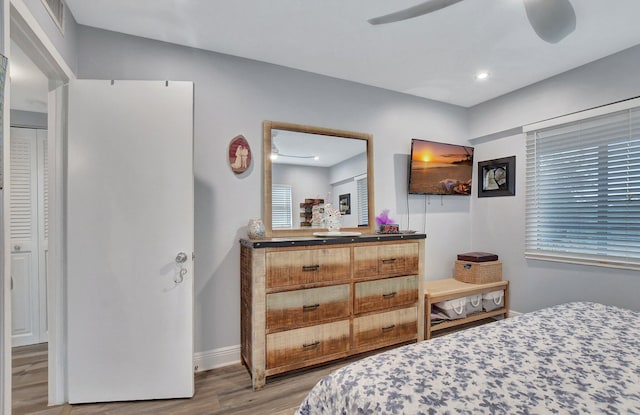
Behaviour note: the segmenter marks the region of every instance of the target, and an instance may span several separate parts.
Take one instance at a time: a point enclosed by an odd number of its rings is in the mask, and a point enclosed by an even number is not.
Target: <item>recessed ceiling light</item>
[[[489,73],[486,71],[482,71],[478,73],[477,73],[475,77],[476,80],[484,80],[488,78],[489,77]]]

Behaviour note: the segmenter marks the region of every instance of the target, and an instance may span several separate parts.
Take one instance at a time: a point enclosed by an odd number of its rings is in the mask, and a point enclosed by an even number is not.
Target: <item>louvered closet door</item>
[[[10,208],[10,219],[9,228],[11,241],[12,313],[12,346],[32,344],[46,341],[46,269],[40,261],[40,249],[46,246],[43,232],[39,232],[39,226],[44,226],[44,211],[44,185],[46,181],[44,165],[46,158],[46,132],[40,131],[40,138],[36,129],[11,128]]]
[[[37,172],[38,188],[37,203],[38,201],[37,212],[38,256],[38,268],[39,322],[39,341],[44,342],[48,340],[47,299],[47,272],[48,250],[48,149],[47,130],[37,129]]]

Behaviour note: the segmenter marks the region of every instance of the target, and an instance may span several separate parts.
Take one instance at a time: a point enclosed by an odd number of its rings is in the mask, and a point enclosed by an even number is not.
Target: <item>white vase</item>
[[[324,216],[323,220],[329,232],[339,232],[341,227],[341,215],[338,210],[333,208],[331,204],[326,204],[325,209]]]
[[[328,231],[332,232],[336,232],[340,231],[341,225],[339,218],[335,217],[331,217],[327,218],[326,223]]]
[[[250,239],[260,239],[265,237],[265,228],[263,223],[261,219],[250,219],[248,223],[247,230],[247,234]]]

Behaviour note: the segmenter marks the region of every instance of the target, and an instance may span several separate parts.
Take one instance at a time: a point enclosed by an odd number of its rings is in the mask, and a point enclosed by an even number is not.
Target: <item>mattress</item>
[[[580,302],[560,305],[461,331],[437,338],[405,346],[368,357],[337,370],[319,381],[304,400],[296,413],[301,415],[332,414],[585,414],[640,414],[640,313],[601,304]]]

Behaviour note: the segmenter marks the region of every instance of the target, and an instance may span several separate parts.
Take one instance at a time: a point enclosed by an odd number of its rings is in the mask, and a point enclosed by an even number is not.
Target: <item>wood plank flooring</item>
[[[195,374],[195,396],[190,399],[183,399],[114,403],[47,406],[47,344],[13,348],[13,415],[20,415],[135,415],[159,414],[192,415],[206,414],[211,415],[289,415],[293,414],[310,389],[317,381],[330,372],[356,359],[355,358],[337,363],[270,379],[262,391],[252,391],[249,373],[243,366],[238,364]]]
[[[259,391],[252,391],[250,377],[245,367],[238,364],[195,374],[195,394],[193,398],[149,401],[47,406],[48,393],[47,388],[47,343],[43,344],[13,348],[13,415],[166,415],[292,415],[312,387],[323,377],[332,371],[356,360],[361,359],[364,355],[355,356],[338,362],[269,379],[265,388]],[[488,319],[457,327],[458,330],[492,321]],[[443,336],[457,328],[434,332],[433,337]],[[368,354],[374,354],[383,351],[379,350]]]

